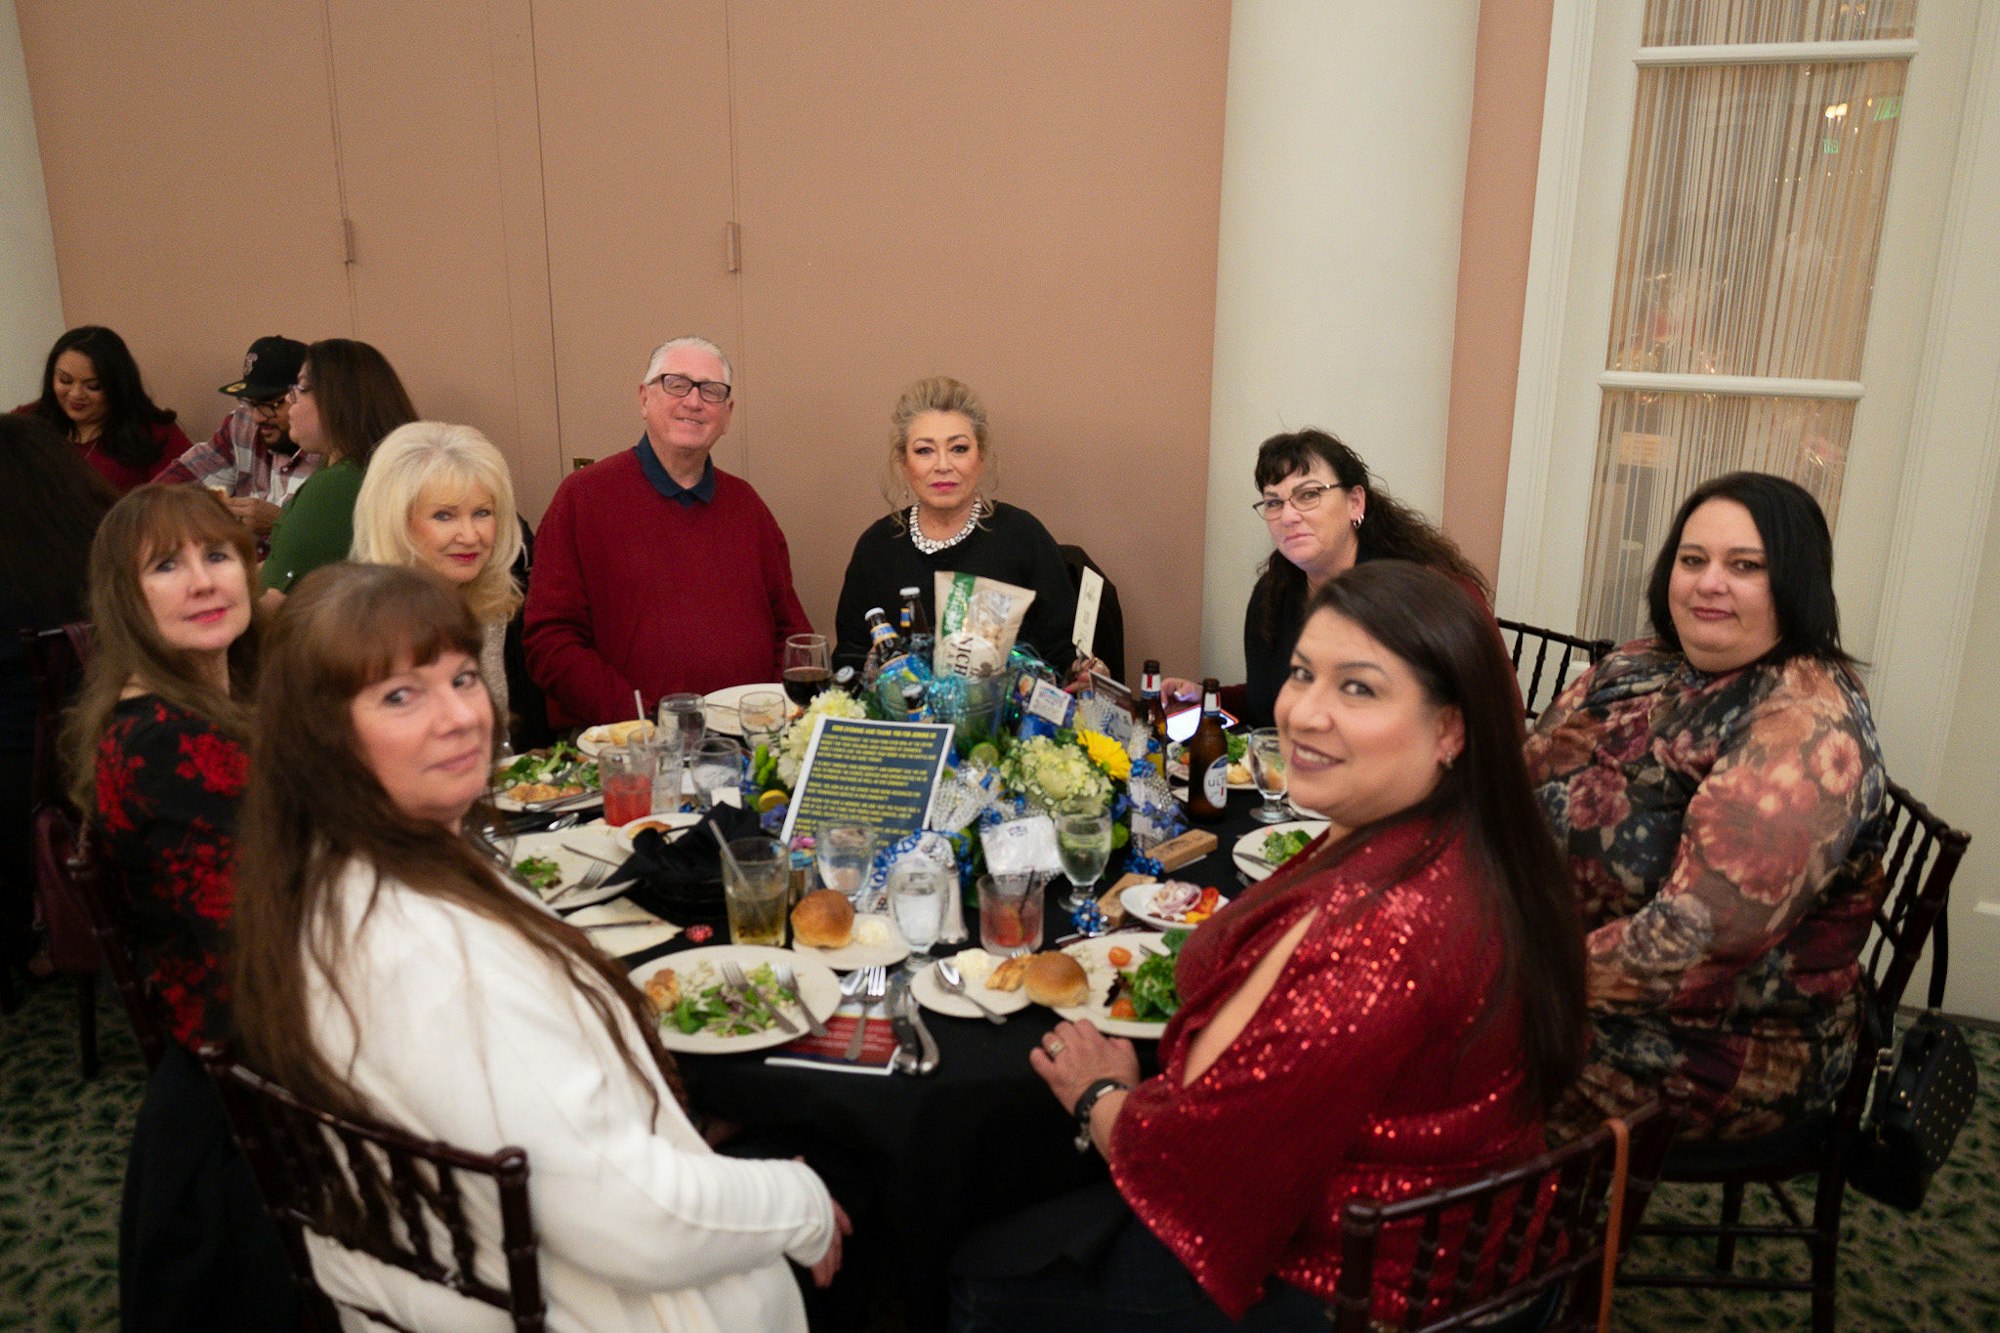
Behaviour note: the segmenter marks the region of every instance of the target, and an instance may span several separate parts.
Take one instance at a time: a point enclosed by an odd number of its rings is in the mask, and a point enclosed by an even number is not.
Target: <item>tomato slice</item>
[[[1121,970],[1129,966],[1132,960],[1132,954],[1130,950],[1121,946],[1112,946],[1107,953],[1107,960],[1112,967]]]
[[[1110,1007],[1108,1016],[1114,1019],[1133,1020],[1137,1019],[1136,1008],[1130,997],[1121,995]]]

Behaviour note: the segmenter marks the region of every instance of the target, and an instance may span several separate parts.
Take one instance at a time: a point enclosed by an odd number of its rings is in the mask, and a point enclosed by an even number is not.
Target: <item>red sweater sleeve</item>
[[[573,481],[577,473],[559,487],[536,534],[536,556],[524,611],[524,647],[531,676],[570,718],[588,721],[627,717],[631,712],[632,683],[597,650],[592,627],[591,611],[577,539]]]

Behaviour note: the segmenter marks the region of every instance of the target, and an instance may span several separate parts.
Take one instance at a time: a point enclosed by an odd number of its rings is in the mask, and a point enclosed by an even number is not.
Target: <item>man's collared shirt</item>
[[[656,456],[648,437],[643,436],[635,449],[645,478],[662,496],[690,509],[698,502],[706,504],[713,501],[716,491],[716,472],[711,458],[705,459],[702,476],[693,486],[685,487],[674,480]]]
[[[282,507],[295,491],[325,463],[323,457],[300,449],[288,454],[275,451],[261,444],[254,414],[246,406],[233,410],[209,441],[196,445],[155,479],[162,482],[199,484],[228,491],[234,497],[256,497]]]

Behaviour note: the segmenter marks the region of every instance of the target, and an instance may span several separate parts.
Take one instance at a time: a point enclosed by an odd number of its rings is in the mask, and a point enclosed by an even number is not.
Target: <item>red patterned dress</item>
[[[1132,1210],[1178,1258],[1222,1310],[1239,1319],[1271,1276],[1330,1300],[1339,1275],[1339,1211],[1352,1198],[1392,1201],[1469,1179],[1540,1151],[1542,1125],[1517,1104],[1525,1070],[1518,1006],[1498,986],[1497,926],[1484,910],[1462,841],[1448,839],[1435,855],[1425,855],[1431,826],[1412,820],[1383,829],[1331,871],[1314,869],[1322,839],[1188,938],[1175,975],[1184,1002],[1160,1041],[1161,1074],[1134,1089],[1119,1111],[1108,1154],[1112,1174]],[[1295,922],[1316,909],[1317,915],[1249,1023],[1198,1080],[1185,1081],[1191,1042]],[[1411,1236],[1385,1238],[1377,1291],[1406,1286]],[[1396,1314],[1395,1300],[1385,1294],[1378,1318]]]
[[[1879,858],[1886,835],[1884,770],[1865,696],[1846,670],[1812,657],[1709,676],[1657,642],[1625,644],[1575,684],[1541,717],[1525,748],[1529,771],[1558,842],[1570,858],[1588,937],[1587,991],[1594,1036],[1583,1079],[1550,1119],[1558,1137],[1648,1100],[1670,1074],[1693,1085],[1692,1137],[1739,1138],[1770,1132],[1832,1105],[1851,1068],[1859,955],[1884,888]]]
[[[228,985],[221,940],[231,912],[235,826],[248,765],[246,750],[203,718],[147,695],[121,701],[99,746],[96,783],[97,825],[108,859],[122,871],[128,894],[132,937],[154,991],[170,1014],[173,1037],[188,1048],[225,1035]]]

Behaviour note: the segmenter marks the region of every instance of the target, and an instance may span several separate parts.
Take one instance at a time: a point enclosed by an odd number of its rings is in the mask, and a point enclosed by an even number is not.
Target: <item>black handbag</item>
[[[1871,1099],[1850,1163],[1849,1180],[1862,1193],[1905,1212],[1920,1208],[1933,1175],[1949,1155],[1956,1138],[1970,1114],[1977,1092],[1977,1068],[1961,1029],[1940,1013],[1948,961],[1945,912],[1941,910],[1934,925],[1934,948],[1927,1007],[1895,1046],[1878,1033],[1877,1071]],[[1863,1007],[1871,1029],[1877,1024],[1873,1004]]]

